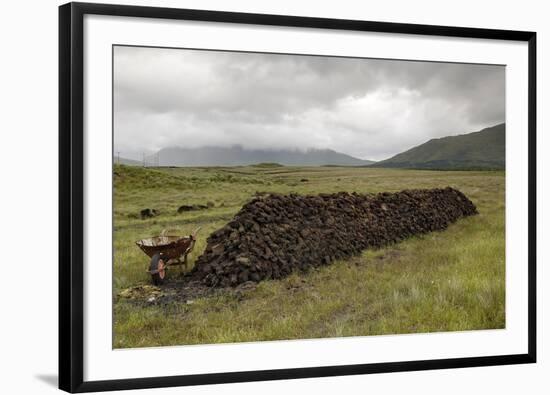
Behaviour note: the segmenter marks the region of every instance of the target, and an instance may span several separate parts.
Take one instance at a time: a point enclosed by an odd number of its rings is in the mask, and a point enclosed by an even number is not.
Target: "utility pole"
[[[142,162],[143,167],[146,167],[146,157],[144,152],[142,153],[143,157]]]
[[[117,164],[120,165],[120,151],[117,151]]]

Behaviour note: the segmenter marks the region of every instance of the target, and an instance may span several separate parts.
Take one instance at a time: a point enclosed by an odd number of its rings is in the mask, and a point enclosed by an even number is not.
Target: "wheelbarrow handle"
[[[196,228],[190,236],[191,236],[192,240],[196,240],[196,236],[201,229],[202,227],[200,226]]]

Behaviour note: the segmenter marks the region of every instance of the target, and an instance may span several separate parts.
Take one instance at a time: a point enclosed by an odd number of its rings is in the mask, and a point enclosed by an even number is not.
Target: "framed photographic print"
[[[536,33],[530,32],[403,24],[305,17],[79,3],[69,3],[59,8],[60,257],[59,382],[63,391],[82,392],[527,363],[536,362],[535,240],[536,224]]]

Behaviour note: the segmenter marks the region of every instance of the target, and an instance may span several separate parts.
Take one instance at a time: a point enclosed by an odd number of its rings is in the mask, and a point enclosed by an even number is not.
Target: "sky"
[[[240,146],[253,149],[332,149],[361,159],[382,160],[434,138],[473,132],[505,121],[505,67],[501,66],[352,58],[131,47],[116,46],[114,52],[114,136],[115,150],[121,157],[141,159],[142,152],[151,153],[167,147]]]

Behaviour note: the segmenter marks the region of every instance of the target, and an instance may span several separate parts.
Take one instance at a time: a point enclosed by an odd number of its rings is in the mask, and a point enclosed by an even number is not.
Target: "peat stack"
[[[204,252],[197,260],[192,276],[210,286],[234,286],[249,281],[257,282],[267,279],[280,279],[295,270],[303,270],[328,264],[337,259],[346,258],[359,253],[364,249],[381,247],[415,235],[445,229],[451,223],[462,217],[477,214],[476,207],[463,193],[448,186],[444,189],[418,190],[407,190],[396,193],[383,193],[371,195],[344,192],[311,196],[273,194],[255,198],[246,204],[227,225],[211,234]]]

